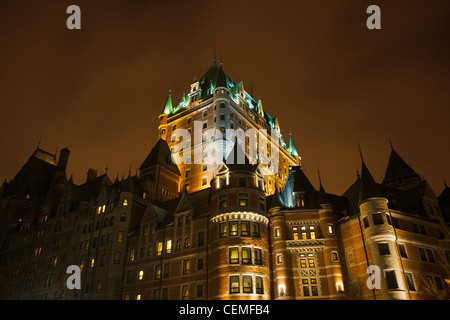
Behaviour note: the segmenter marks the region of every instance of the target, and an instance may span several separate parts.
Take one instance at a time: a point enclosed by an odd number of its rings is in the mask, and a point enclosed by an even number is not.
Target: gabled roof
[[[179,169],[175,162],[173,162],[170,149],[166,141],[160,138],[151,151],[140,167],[140,170],[142,170],[158,164],[163,166],[175,173],[179,175],[180,173]]]

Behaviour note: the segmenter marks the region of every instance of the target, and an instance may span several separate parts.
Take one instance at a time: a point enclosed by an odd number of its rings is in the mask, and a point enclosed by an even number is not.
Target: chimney
[[[66,169],[67,164],[70,153],[70,151],[66,148],[65,148],[60,151],[60,154],[57,166],[65,171]]]
[[[90,168],[87,173],[87,177],[86,182],[92,181],[93,180],[97,178],[97,170],[96,170],[92,168]]]

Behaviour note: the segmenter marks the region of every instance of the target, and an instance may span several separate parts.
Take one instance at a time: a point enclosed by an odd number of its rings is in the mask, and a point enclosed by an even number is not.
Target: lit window
[[[128,198],[126,197],[124,197],[122,202],[122,206],[126,207],[127,205],[128,207]]]
[[[315,239],[315,233],[316,232],[312,231],[310,233],[310,239]]]
[[[328,228],[328,232],[329,234],[333,234],[334,232],[333,225],[329,224],[327,228]]]
[[[137,300],[141,300],[141,296],[142,298],[141,294],[137,294],[136,299]]]
[[[142,270],[140,270],[138,274],[138,280],[143,280],[144,275],[144,271]]]
[[[227,223],[225,222],[219,224],[219,237],[222,238],[227,236]]]
[[[231,221],[230,224],[230,228],[229,235],[232,236],[237,236],[238,234],[238,222],[236,221]]]
[[[263,278],[258,276],[256,276],[255,279],[256,293],[259,294],[264,294]]]
[[[245,264],[251,264],[251,248],[242,248],[242,263]]]
[[[182,300],[186,300],[189,299],[189,287],[188,285],[184,285],[182,288]]]
[[[188,275],[190,270],[190,260],[188,259],[183,261],[183,269],[182,274],[184,275]]]
[[[242,221],[241,224],[241,236],[249,236],[250,234],[250,222],[248,221]]]
[[[131,248],[129,254],[129,260],[130,262],[134,261],[135,257],[135,249],[133,248]]]
[[[91,263],[90,264],[91,268],[93,268],[95,264],[95,259],[91,259]]]
[[[276,256],[277,264],[281,264],[282,262],[282,256],[283,255],[279,254]]]
[[[103,214],[106,210],[106,205],[103,205],[102,208],[102,212]]]
[[[97,214],[100,214],[102,209],[102,206],[98,206],[97,210]]]
[[[248,199],[240,199],[239,202],[239,206],[243,207],[248,206]]]
[[[163,241],[162,243],[161,241],[157,243],[157,254],[158,256],[162,254],[163,246]]]
[[[159,280],[161,277],[161,265],[156,265],[155,268],[155,280]]]
[[[293,236],[293,240],[299,240],[298,228],[299,227],[295,226],[293,228],[292,226]]]
[[[232,264],[238,264],[239,262],[239,249],[236,247],[229,249],[229,263]]]
[[[230,276],[230,292],[231,294],[235,293],[239,293],[240,289],[239,288],[239,276]]]
[[[255,265],[262,265],[262,251],[263,250],[256,248],[254,250],[254,261]]]
[[[123,241],[123,235],[124,235],[123,231],[119,231],[117,237],[117,242],[122,243]]]
[[[280,237],[281,233],[280,232],[280,228],[278,227],[274,229],[275,238],[276,237]]]
[[[172,244],[172,240],[167,240],[166,243],[166,253],[171,253]]]
[[[253,292],[252,283],[252,277],[250,276],[244,275],[243,278],[243,292],[246,293],[251,293]]]

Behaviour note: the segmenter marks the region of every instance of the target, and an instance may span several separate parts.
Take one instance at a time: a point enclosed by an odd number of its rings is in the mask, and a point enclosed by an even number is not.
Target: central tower
[[[215,129],[221,132],[224,141],[227,129],[241,129],[245,132],[250,129],[260,133],[259,129],[265,129],[267,133],[267,146],[259,146],[256,137],[256,149],[263,147],[270,151],[273,145],[278,149],[279,159],[278,173],[265,176],[262,182],[266,195],[274,194],[276,185],[282,186],[289,172],[289,166],[296,166],[300,164],[300,158],[290,135],[289,146],[284,141],[277,117],[272,117],[263,108],[261,100],[257,100],[245,90],[242,81],[237,83],[225,74],[222,63],[218,66],[215,57],[210,67],[200,79],[194,79],[187,94],[183,93],[181,100],[178,104],[173,104],[171,90],[169,93],[163,111],[159,117],[159,137],[166,140],[171,150],[180,142],[173,132],[178,129],[185,129],[191,135],[190,148],[191,158],[201,155],[204,160],[209,156],[206,150],[215,139],[209,139],[205,132],[210,129]],[[185,189],[189,192],[194,192],[209,187],[211,180],[217,172],[219,164],[209,164],[205,160],[202,164],[184,163],[177,163],[181,173],[180,182],[180,191]],[[192,138],[199,132],[194,133],[194,125],[196,121],[201,123],[201,143]],[[247,157],[251,158],[250,151],[251,139],[246,135],[244,149]],[[276,130],[281,140],[276,143],[272,137],[271,130]],[[226,158],[233,144],[229,143],[222,157]]]

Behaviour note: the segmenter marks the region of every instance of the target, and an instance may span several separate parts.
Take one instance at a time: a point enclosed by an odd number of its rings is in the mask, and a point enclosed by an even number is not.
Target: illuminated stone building
[[[448,207],[448,187],[438,199],[427,183],[392,149],[384,179],[380,184],[374,180],[363,159],[356,181],[341,195],[327,194],[320,178],[316,189],[302,169],[299,154],[290,135],[288,146],[284,141],[277,118],[271,116],[253,96],[245,90],[242,82],[235,83],[215,60],[200,80],[195,79],[178,104],[174,104],[170,91],[159,117],[159,139],[135,174],[113,179],[92,169],[88,170],[86,181],[78,185],[65,173],[70,151],[61,149],[59,158],[38,147],[15,177],[0,187],[0,299],[334,299],[434,299],[448,293],[448,264],[450,249],[448,222],[444,220]],[[222,147],[220,163],[173,163],[171,152],[180,142],[176,129],[185,129],[192,137],[188,154],[206,159],[213,156],[206,149],[222,138],[228,129],[266,129],[267,141],[254,140],[248,135],[242,143],[229,141]],[[273,174],[268,174],[268,166],[250,152],[252,143],[272,154],[279,133],[279,169]],[[66,284],[68,265],[81,267],[81,289],[68,290]],[[379,272],[379,288],[370,289],[367,284],[369,266],[375,266]],[[175,160],[181,159],[180,153],[173,152]],[[208,135],[209,129],[217,129],[213,136]]]

